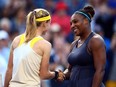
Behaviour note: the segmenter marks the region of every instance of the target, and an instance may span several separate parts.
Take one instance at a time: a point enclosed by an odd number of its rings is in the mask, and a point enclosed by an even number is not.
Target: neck
[[[90,35],[91,31],[91,29],[87,30],[86,28],[87,31],[83,33],[80,37],[81,42],[82,41],[86,40],[86,38]]]

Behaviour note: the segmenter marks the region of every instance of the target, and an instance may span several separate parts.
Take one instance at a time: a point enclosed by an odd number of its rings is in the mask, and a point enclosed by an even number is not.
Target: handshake
[[[60,70],[59,71],[55,71],[55,76],[56,77],[52,78],[59,82],[61,82],[65,80],[65,78],[66,78],[64,73]]]

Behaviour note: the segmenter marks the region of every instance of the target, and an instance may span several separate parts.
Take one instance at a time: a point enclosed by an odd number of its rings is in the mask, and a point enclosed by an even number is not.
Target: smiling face
[[[71,18],[71,30],[74,32],[76,36],[80,36],[83,32],[85,29],[85,25],[86,25],[84,21],[86,21],[85,18],[86,17],[84,17],[80,14],[73,14]]]

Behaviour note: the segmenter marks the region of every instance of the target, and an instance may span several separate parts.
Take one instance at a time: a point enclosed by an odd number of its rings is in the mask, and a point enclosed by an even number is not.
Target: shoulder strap
[[[30,45],[31,49],[37,41],[42,40],[44,39],[41,37],[35,37],[35,38],[31,40]]]
[[[78,42],[80,38],[72,42],[70,49],[70,53],[71,52],[76,44],[78,44]]]
[[[95,34],[96,33],[92,32],[91,33],[87,39],[85,43],[88,44],[90,40]]]
[[[24,43],[25,38],[25,34],[22,34],[20,37],[20,42],[18,46],[19,46],[23,43]]]

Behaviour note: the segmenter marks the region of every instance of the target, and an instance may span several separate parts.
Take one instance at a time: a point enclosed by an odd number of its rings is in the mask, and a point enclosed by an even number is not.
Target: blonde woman
[[[53,72],[52,72],[48,70],[49,64],[49,60],[51,48],[51,44],[42,37],[43,34],[49,29],[50,25],[51,18],[49,12],[44,9],[35,9],[35,10],[30,12],[27,16],[26,25],[26,32],[23,34],[16,37],[12,43],[11,48],[9,60],[8,67],[6,74],[4,86],[7,87],[40,87],[41,79],[50,79],[54,78],[57,79],[59,75],[60,76],[62,77],[63,75],[59,70],[59,73],[55,71]]]

